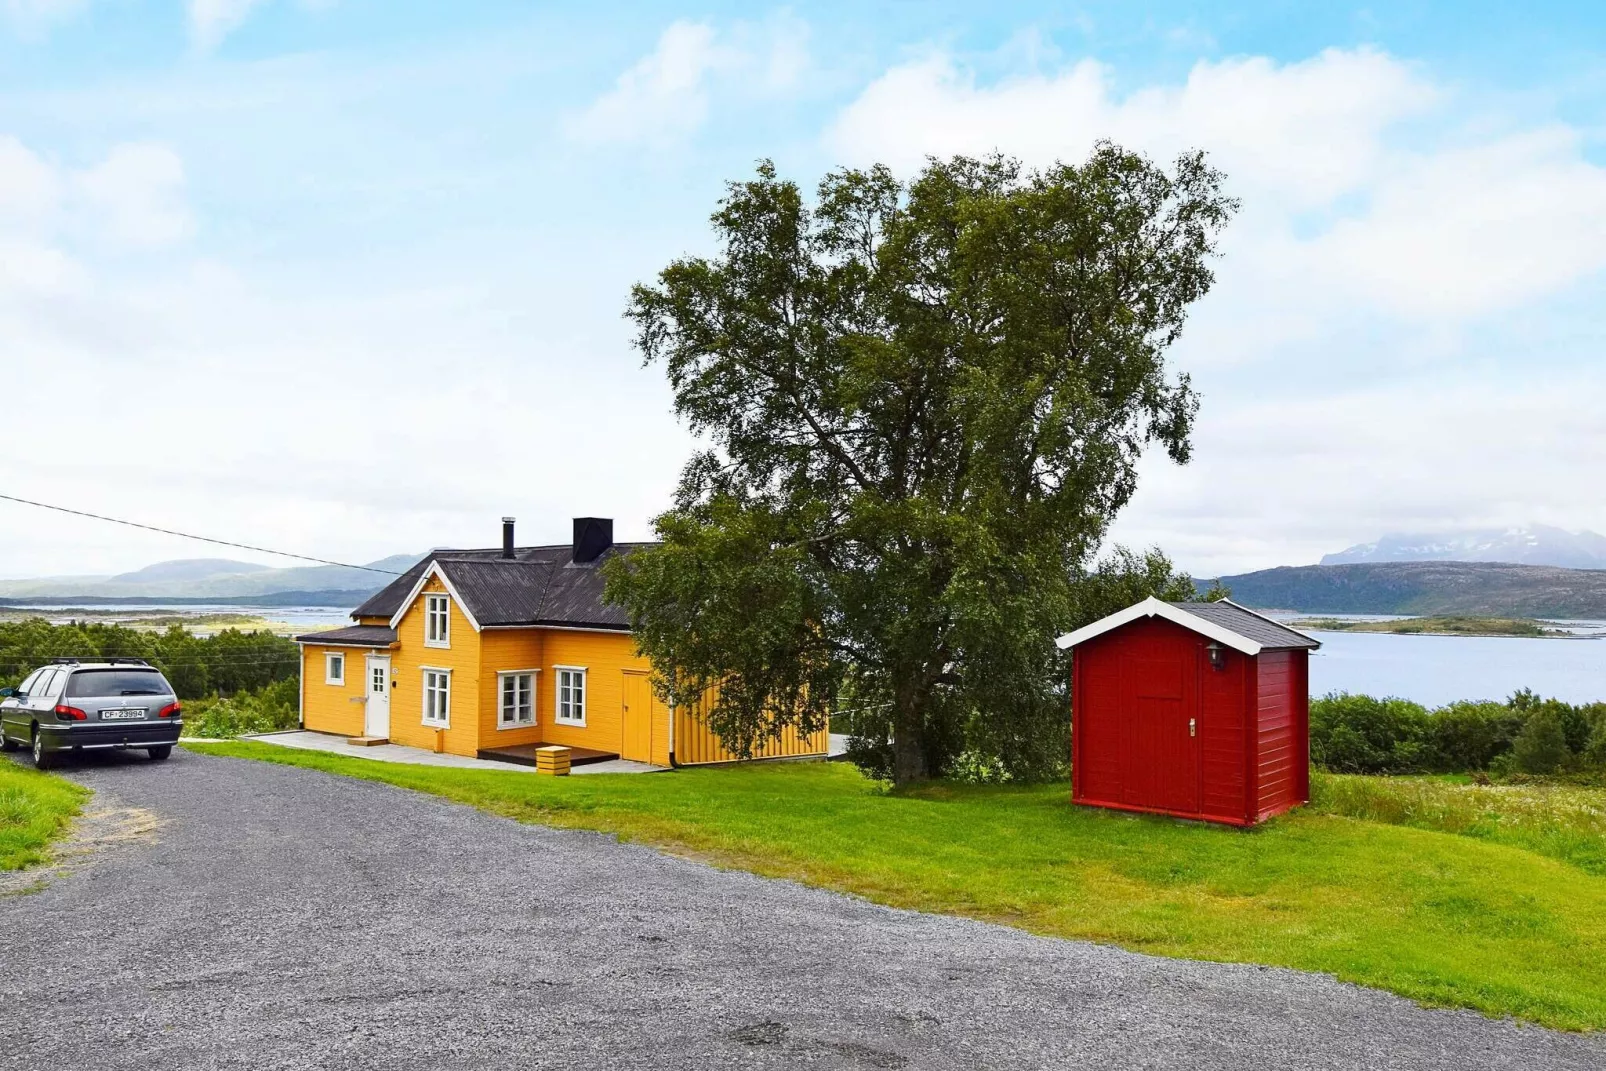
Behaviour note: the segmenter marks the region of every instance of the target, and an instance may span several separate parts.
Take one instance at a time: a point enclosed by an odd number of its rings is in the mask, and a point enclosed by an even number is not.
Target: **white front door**
[[[367,696],[365,715],[364,732],[367,736],[388,739],[390,719],[390,656],[368,655],[366,666]]]

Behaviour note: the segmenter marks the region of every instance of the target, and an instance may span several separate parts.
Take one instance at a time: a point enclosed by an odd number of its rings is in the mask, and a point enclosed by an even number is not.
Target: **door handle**
[[[1189,729],[1190,737],[1196,737],[1196,718],[1189,718]]]

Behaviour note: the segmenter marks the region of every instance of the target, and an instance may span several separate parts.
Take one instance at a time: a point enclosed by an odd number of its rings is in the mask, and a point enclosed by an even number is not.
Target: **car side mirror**
[[[13,697],[15,693],[15,689],[11,687],[0,688],[0,698],[4,698]]]

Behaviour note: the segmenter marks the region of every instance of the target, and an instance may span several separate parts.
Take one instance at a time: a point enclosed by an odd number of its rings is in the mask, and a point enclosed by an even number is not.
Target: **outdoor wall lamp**
[[[1224,669],[1225,663],[1225,659],[1224,650],[1220,644],[1212,642],[1205,647],[1213,670],[1220,671]]]

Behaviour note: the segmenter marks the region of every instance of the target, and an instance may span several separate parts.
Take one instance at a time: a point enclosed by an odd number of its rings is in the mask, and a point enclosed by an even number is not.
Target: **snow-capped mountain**
[[[1606,570],[1606,537],[1590,531],[1571,532],[1547,526],[1534,525],[1511,529],[1432,534],[1388,534],[1375,542],[1355,545],[1337,553],[1324,555],[1319,564],[1330,565],[1382,562],[1438,561],[1498,562]]]

